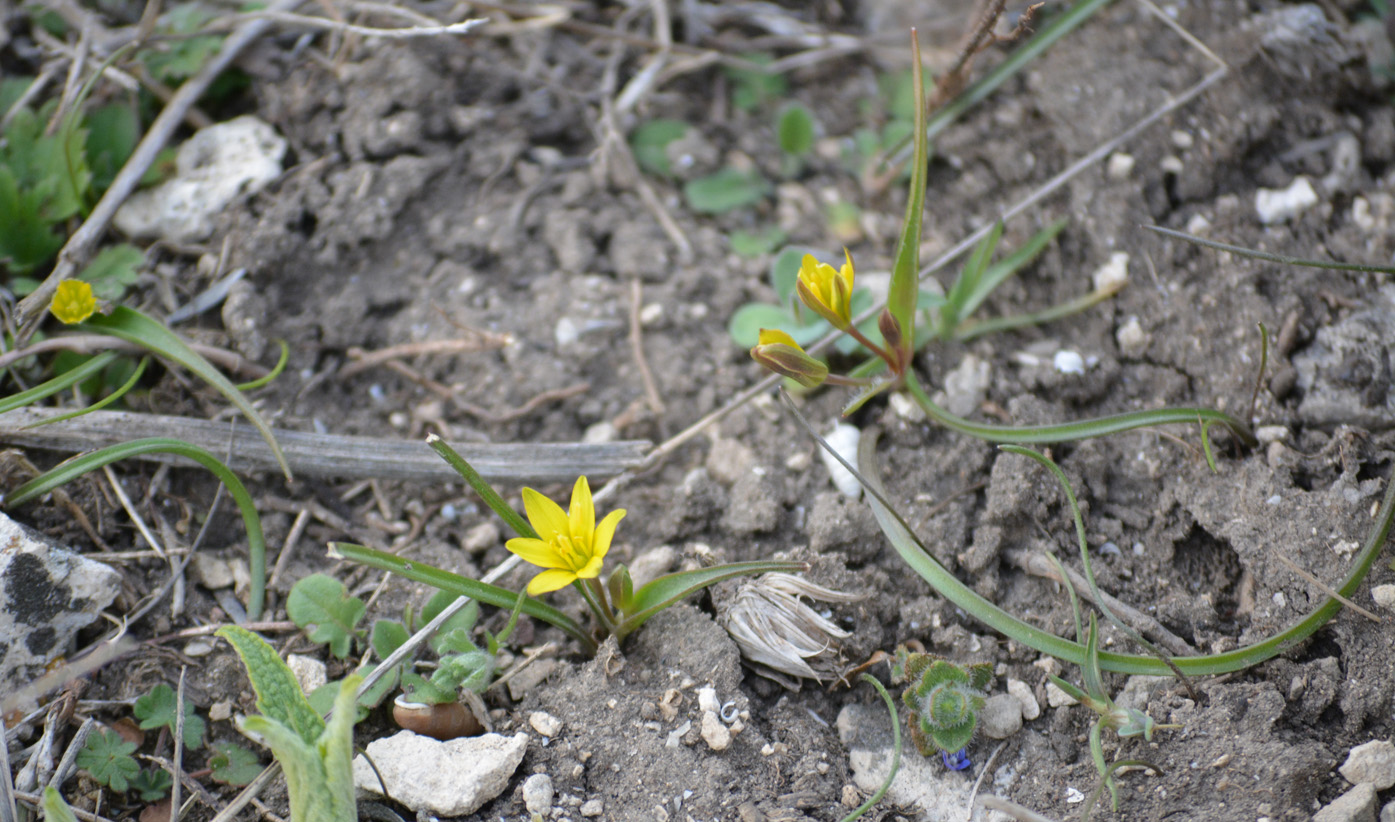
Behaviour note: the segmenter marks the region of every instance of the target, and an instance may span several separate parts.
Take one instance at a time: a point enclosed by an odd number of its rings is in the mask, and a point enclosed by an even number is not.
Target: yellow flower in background
[[[598,578],[604,557],[608,551],[618,523],[625,515],[625,509],[609,512],[597,526],[592,498],[587,479],[583,476],[576,480],[568,512],[563,512],[560,506],[531,488],[524,488],[522,493],[528,520],[538,535],[537,539],[523,537],[511,539],[506,544],[507,549],[530,563],[546,569],[531,580],[527,587],[527,593],[534,596],[560,589],[578,579]]]
[[[813,388],[823,383],[828,377],[828,366],[807,354],[797,342],[786,332],[776,329],[760,329],[758,343],[750,352],[753,359],[771,371],[794,380],[806,388]]]
[[[50,305],[50,311],[62,322],[69,325],[83,322],[96,311],[97,303],[90,284],[80,280],[68,279],[59,283]]]
[[[850,256],[845,248],[845,264],[838,270],[808,254],[803,257],[797,283],[797,291],[803,303],[840,330],[845,330],[851,325],[851,298],[854,281],[854,271]]]

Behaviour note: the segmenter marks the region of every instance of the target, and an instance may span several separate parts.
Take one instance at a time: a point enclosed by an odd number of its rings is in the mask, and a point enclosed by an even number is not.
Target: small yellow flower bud
[[[70,325],[83,322],[96,311],[97,304],[90,284],[82,280],[68,279],[59,283],[50,305],[50,311],[62,322]]]
[[[757,346],[751,349],[751,357],[771,371],[794,380],[804,387],[811,388],[821,384],[828,378],[828,366],[808,355],[788,333],[773,329],[761,329]]]
[[[854,271],[850,256],[845,248],[845,264],[838,270],[806,254],[802,261],[796,288],[801,301],[808,307],[840,330],[845,330],[851,325],[851,299],[854,283]]]

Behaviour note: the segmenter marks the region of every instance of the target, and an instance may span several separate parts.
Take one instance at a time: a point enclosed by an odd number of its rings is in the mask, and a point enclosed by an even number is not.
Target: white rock
[[[1275,190],[1261,188],[1256,192],[1255,207],[1260,222],[1267,225],[1282,222],[1297,216],[1318,203],[1318,197],[1308,177],[1300,175],[1294,179],[1288,188]]]
[[[1180,174],[1184,169],[1183,161],[1178,157],[1174,155],[1167,155],[1162,157],[1159,163],[1160,170],[1169,174]]]
[[[1078,352],[1063,349],[1056,352],[1053,358],[1053,366],[1059,373],[1079,375],[1085,373],[1085,360]]]
[[[1370,783],[1360,783],[1317,812],[1312,818],[1312,822],[1375,822],[1376,790]]]
[[[158,237],[180,245],[203,241],[213,232],[216,219],[237,197],[258,192],[282,174],[281,162],[288,145],[272,126],[248,114],[235,119],[203,128],[177,149],[175,176],[153,188],[134,193],[116,213],[113,222],[121,232],[134,237]]]
[[[1137,316],[1130,316],[1116,331],[1116,340],[1122,353],[1131,357],[1136,357],[1145,351],[1149,343],[1149,337],[1143,329]]]
[[[833,430],[825,438],[829,446],[852,465],[857,466],[857,454],[861,431],[854,426],[844,423],[838,423]],[[831,455],[825,449],[819,449],[820,457],[829,471],[831,480],[837,489],[848,498],[856,500],[861,496],[861,486],[854,475],[846,469]]]
[[[670,545],[660,545],[639,555],[629,564],[628,569],[634,589],[638,590],[651,581],[671,571],[678,558],[677,551]]]
[[[526,752],[528,736],[522,732],[509,738],[493,733],[441,742],[405,730],[395,735],[369,743],[367,750],[391,797],[414,811],[425,811],[441,817],[456,817],[470,814],[504,791]],[[353,759],[355,788],[375,794],[383,793],[377,775],[363,755]]]
[[[554,788],[551,778],[546,774],[533,774],[524,781],[522,788],[522,795],[526,809],[532,814],[545,815],[551,811],[554,794]]]
[[[491,521],[485,521],[474,526],[467,531],[462,540],[462,548],[472,554],[482,553],[499,544],[501,533],[497,525]]]
[[[1260,426],[1255,429],[1255,437],[1261,443],[1266,444],[1285,441],[1290,438],[1290,432],[1288,426],[1278,425],[1269,425],[1267,426]]]
[[[100,612],[112,603],[121,586],[121,575],[109,566],[83,557],[0,514],[0,633],[0,694],[10,694],[44,673],[47,665],[69,651],[75,633],[99,618]],[[26,712],[36,706],[16,706]]]
[[[1009,737],[1021,730],[1023,718],[1022,704],[1013,694],[1005,693],[991,696],[986,700],[979,717],[979,727],[988,738],[1001,740]]]
[[[1379,606],[1388,609],[1395,610],[1395,584],[1381,584],[1373,587],[1371,593],[1373,601]]]
[[[587,427],[582,436],[582,442],[589,444],[600,444],[614,441],[618,439],[619,434],[613,423],[607,420],[602,420]]]
[[[732,736],[729,729],[723,724],[715,711],[704,711],[701,722],[700,731],[702,737],[711,750],[719,752],[730,746]]]
[[[604,804],[602,799],[591,799],[583,803],[580,807],[580,816],[589,818],[601,816],[604,811]]]
[[[1041,713],[1041,708],[1030,686],[1022,680],[1014,679],[1007,679],[1007,692],[1017,699],[1020,704],[1023,719],[1029,721],[1037,719]]]
[[[191,576],[197,583],[210,590],[217,590],[234,586],[235,580],[232,564],[229,560],[223,558],[196,552],[189,562],[189,569]]]
[[[889,397],[889,404],[893,412],[899,417],[913,423],[925,422],[927,416],[923,408],[904,392],[892,392]]]
[[[1121,152],[1115,152],[1108,157],[1106,168],[1107,176],[1113,180],[1123,180],[1129,177],[1135,165],[1135,159],[1132,155]]]
[[[962,819],[969,804],[973,781],[944,768],[938,756],[925,758],[908,745],[902,755],[900,767],[886,795],[885,801],[896,806],[916,806],[920,812],[918,818],[934,820]],[[878,711],[871,705],[852,704],[844,707],[838,716],[836,724],[841,739],[848,750],[848,763],[854,785],[864,795],[870,795],[881,788],[890,772],[893,751],[889,719],[884,710]]]
[[[1395,786],[1395,746],[1389,740],[1374,740],[1351,749],[1345,763],[1340,767],[1339,771],[1343,777],[1353,784],[1370,783],[1380,792]]]
[[[562,721],[551,714],[541,711],[536,711],[531,713],[528,720],[530,725],[536,732],[545,737],[550,738],[554,737],[561,732],[563,725]]]
[[[581,331],[580,326],[572,319],[564,316],[557,321],[554,328],[554,340],[559,348],[567,347],[579,339]]]
[[[1048,681],[1045,686],[1047,701],[1048,705],[1053,708],[1057,708],[1077,704],[1077,701],[1058,686],[1054,682]]]
[[[706,686],[698,690],[697,695],[698,705],[700,710],[705,711],[718,712],[720,709],[720,704],[714,687]]]
[[[308,695],[328,682],[326,665],[316,658],[300,654],[288,654],[286,662],[301,688],[302,692]]]
[[[1093,273],[1092,278],[1094,289],[1098,292],[1112,292],[1121,289],[1128,281],[1128,264],[1131,256],[1125,252],[1113,252],[1107,262],[1101,266]]]
[[[1173,130],[1170,136],[1173,145],[1179,149],[1185,150],[1191,148],[1194,143],[1194,137],[1188,132],[1181,130]]]
[[[1203,215],[1198,213],[1191,216],[1185,225],[1185,229],[1186,233],[1196,236],[1204,236],[1208,234],[1211,227],[1211,221]]]
[[[942,404],[953,414],[960,416],[969,416],[984,402],[991,378],[991,366],[987,361],[968,353],[954,369],[945,374]]]
[[[1131,708],[1146,712],[1149,700],[1154,690],[1169,683],[1172,678],[1165,676],[1134,675],[1129,677],[1114,698],[1115,703],[1122,707]]]
[[[1387,803],[1381,811],[1379,818],[1379,822],[1395,822],[1395,800],[1390,801],[1392,802]]]

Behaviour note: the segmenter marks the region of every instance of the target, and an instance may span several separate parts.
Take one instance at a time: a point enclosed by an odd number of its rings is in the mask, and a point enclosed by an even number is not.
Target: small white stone
[[[551,778],[546,774],[533,774],[524,781],[522,788],[522,796],[527,810],[532,814],[545,815],[551,811],[554,795],[554,788]]]
[[[651,326],[658,322],[663,316],[664,312],[664,308],[661,303],[656,302],[645,305],[640,311],[639,318],[642,326]]]
[[[1286,221],[1299,215],[1318,203],[1318,197],[1308,178],[1300,175],[1285,189],[1258,189],[1255,199],[1255,208],[1260,222],[1267,225]]]
[[[720,704],[714,687],[706,686],[698,690],[697,695],[699,710],[717,712],[720,710]]]
[[[1048,681],[1045,686],[1047,702],[1050,707],[1056,708],[1078,704],[1077,701],[1058,686],[1054,682]]]
[[[1329,547],[1333,552],[1344,559],[1348,559],[1358,551],[1360,547],[1359,543],[1353,540],[1340,540]]]
[[[1107,176],[1113,180],[1123,180],[1129,177],[1135,165],[1135,159],[1132,155],[1121,152],[1115,152],[1109,156],[1106,168]]]
[[[651,581],[671,571],[678,558],[678,552],[670,545],[660,545],[639,555],[629,564],[628,569],[634,589],[638,590]]]
[[[1395,610],[1395,584],[1381,584],[1373,587],[1371,592],[1372,598],[1376,605],[1383,608]]]
[[[784,461],[784,465],[787,470],[795,472],[801,472],[808,469],[812,461],[811,455],[805,451],[800,451],[790,456]]]
[[[209,638],[197,638],[192,640],[183,647],[182,652],[187,656],[196,658],[206,656],[213,652],[217,646],[217,642]]]
[[[1255,429],[1255,435],[1257,440],[1263,444],[1285,441],[1289,439],[1290,433],[1288,426],[1278,425],[1269,425],[1267,426],[1260,426]]]
[[[725,750],[731,744],[731,732],[721,721],[716,712],[708,710],[703,713],[700,732],[702,737],[711,750],[718,752]]]
[[[612,442],[618,439],[619,434],[614,425],[609,420],[602,420],[587,427],[583,433],[582,442],[589,444],[599,444]]]
[[[838,423],[833,430],[825,438],[830,447],[852,465],[857,465],[857,455],[861,432],[854,426],[844,423]],[[861,486],[855,476],[845,468],[831,455],[825,449],[820,449],[820,456],[829,472],[833,484],[846,497],[855,500],[861,496]]]
[[[1201,214],[1195,214],[1190,217],[1185,225],[1185,232],[1197,236],[1207,236],[1211,227],[1211,222],[1208,218]]]
[[[1082,803],[1085,799],[1084,795],[1080,790],[1067,785],[1065,801],[1069,804],[1077,804]]]
[[[299,654],[289,654],[286,662],[301,688],[303,693],[307,695],[327,683],[327,672],[325,664],[316,658]]]
[[[1159,167],[1164,173],[1179,174],[1184,170],[1184,164],[1180,158],[1174,155],[1167,155],[1160,160]]]
[[[1395,746],[1389,740],[1373,740],[1351,749],[1345,763],[1338,769],[1343,777],[1353,784],[1370,783],[1380,792],[1395,786]]]
[[[564,316],[557,321],[554,328],[554,339],[559,348],[567,347],[580,338],[580,328],[576,322],[570,318]]]
[[[1286,607],[1287,603],[1285,594],[1281,591],[1277,591],[1272,595],[1271,600],[1275,606],[1281,609]]]
[[[1037,719],[1041,713],[1041,709],[1032,689],[1026,682],[1016,679],[1007,679],[1007,692],[1017,699],[1021,706],[1022,719],[1029,721]]]
[[[1106,263],[1099,267],[1092,276],[1092,280],[1095,290],[1099,292],[1112,292],[1121,289],[1128,281],[1128,267],[1130,256],[1127,252],[1113,252]]]
[[[563,723],[559,719],[548,713],[541,711],[536,711],[531,713],[528,720],[530,725],[536,732],[545,737],[550,738],[554,737],[562,731]]]
[[[953,414],[960,416],[967,416],[973,413],[984,401],[991,379],[991,366],[989,362],[972,354],[967,354],[955,368],[945,374],[943,381],[944,390],[940,393],[940,403]]]
[[[1061,669],[1060,663],[1056,658],[1048,656],[1043,656],[1031,664],[1049,675],[1059,676]]]
[[[889,398],[889,403],[893,412],[899,417],[913,423],[924,422],[927,418],[925,411],[912,399],[903,392],[893,392]]]
[[[354,759],[353,767],[355,788],[376,794],[384,790],[396,800],[414,811],[424,810],[441,817],[456,817],[468,815],[503,791],[524,756],[528,742],[528,735],[520,733],[511,738],[495,734],[461,738],[444,742],[402,731],[395,735],[369,743],[366,754],[373,759],[373,767],[362,754]]]
[[[474,526],[467,531],[462,540],[462,548],[472,554],[481,553],[498,544],[501,538],[500,529],[493,521],[485,521]]]
[[[979,717],[979,726],[987,737],[994,739],[1006,739],[1021,730],[1023,715],[1021,702],[1011,693],[991,695],[985,702]]]
[[[1053,366],[1059,373],[1077,375],[1085,373],[1085,360],[1078,352],[1063,349],[1056,352],[1053,358]]]
[[[1191,148],[1194,143],[1194,137],[1189,133],[1182,130],[1173,130],[1170,135],[1172,143],[1176,148],[1183,150]]]
[[[1149,337],[1142,327],[1138,317],[1130,316],[1116,332],[1116,340],[1122,353],[1127,356],[1136,357],[1145,351],[1149,343]]]
[[[1312,818],[1312,822],[1367,822],[1375,817],[1376,801],[1376,792],[1374,786],[1369,783],[1360,783],[1317,812]]]
[[[1395,800],[1392,800],[1385,805],[1381,811],[1379,818],[1379,822],[1395,822]]]
[[[590,818],[602,815],[604,808],[603,800],[599,799],[592,799],[584,802],[581,806],[579,812],[582,817]]]
[[[1377,220],[1373,217],[1370,202],[1363,197],[1357,196],[1352,199],[1351,216],[1352,222],[1363,231],[1370,232],[1376,229],[1378,225]]]

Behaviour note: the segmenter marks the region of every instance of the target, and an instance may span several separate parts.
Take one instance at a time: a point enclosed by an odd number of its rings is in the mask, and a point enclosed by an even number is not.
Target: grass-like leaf
[[[664,575],[653,580],[633,593],[629,611],[615,630],[616,641],[622,640],[654,615],[687,596],[711,585],[740,576],[773,572],[796,573],[808,571],[808,564],[801,562],[775,561],[761,561],[723,564],[713,567]]]

